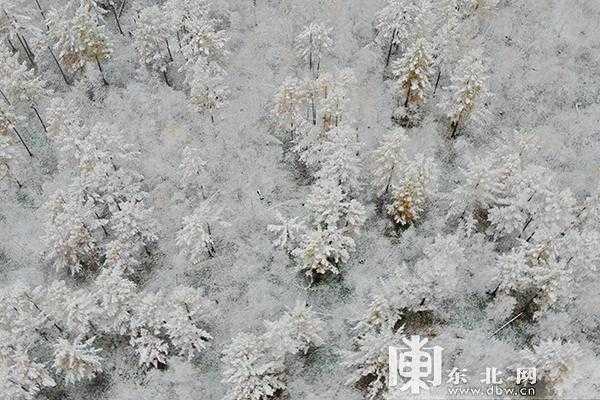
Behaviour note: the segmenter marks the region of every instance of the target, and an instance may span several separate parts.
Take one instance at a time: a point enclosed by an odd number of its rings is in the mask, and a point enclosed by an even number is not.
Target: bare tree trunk
[[[109,84],[105,78],[103,70],[99,60],[97,57],[95,57],[98,69],[99,69],[104,85],[108,86]]]
[[[32,56],[27,49],[27,48],[21,36],[17,34],[17,37],[28,59],[33,67],[35,67],[35,63]]]
[[[26,51],[30,54],[33,59],[35,59],[35,55],[31,49],[28,42],[24,36],[22,34],[21,36],[25,45]]]
[[[23,140],[20,134],[17,130],[17,129],[13,127],[13,130],[22,144],[26,150],[30,157],[33,157],[33,155],[30,150],[29,148]]]
[[[32,105],[31,107],[34,111],[44,130],[47,134],[47,129],[46,125],[42,119],[36,107]]]
[[[6,37],[6,40],[9,45],[10,46],[13,53],[17,51],[17,49],[16,48],[8,37]]]
[[[385,67],[386,67],[390,64],[389,63],[391,57],[392,49],[394,45],[394,40],[396,35],[397,29],[398,28],[394,28],[392,34],[388,51],[386,59]]]
[[[118,16],[121,17],[125,6],[126,0],[123,0],[121,4],[121,6],[118,13]]]
[[[442,70],[441,64],[439,68],[438,67],[438,72],[434,88],[433,94],[435,95],[436,92],[438,87],[441,76]]]
[[[117,27],[120,33],[124,36],[124,33],[122,29],[117,11],[114,6],[111,6],[112,11],[116,22]]]
[[[173,62],[174,59],[173,58],[172,54],[168,40],[168,38],[165,38],[166,47],[168,51],[170,61]]]
[[[450,136],[452,139],[455,138],[458,127],[458,122],[453,122],[451,125],[451,131]]]
[[[3,91],[0,88],[0,94],[8,105],[11,105],[11,103]]]
[[[60,64],[58,60],[54,54],[51,48],[51,47],[48,46],[48,49],[58,68],[64,80],[67,85],[70,85],[70,83],[67,78],[65,73]]]
[[[170,84],[168,77],[166,69],[165,71],[164,69],[163,74],[166,84],[170,87],[171,87],[171,82]]]

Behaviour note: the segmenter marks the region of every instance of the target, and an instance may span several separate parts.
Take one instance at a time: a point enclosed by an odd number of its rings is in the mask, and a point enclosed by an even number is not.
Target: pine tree
[[[287,311],[276,321],[271,322],[267,321],[265,323],[267,330],[265,334],[266,340],[270,343],[270,347],[284,354],[286,353],[293,354],[301,353],[306,354],[311,346],[317,347],[323,344],[322,334],[323,328],[323,323],[306,303],[297,301],[293,309]]]
[[[195,66],[200,62],[204,65],[215,65],[223,67],[228,53],[226,47],[229,37],[226,31],[217,29],[215,21],[197,13],[188,13],[184,20],[183,31],[184,33],[181,38],[181,51],[185,60],[185,64],[182,69],[192,72]]]
[[[385,62],[385,67],[388,66],[395,48],[401,46],[405,46],[409,43],[412,32],[410,28],[414,23],[418,9],[414,0],[388,0],[386,6],[378,12],[374,23],[377,34],[376,39],[377,43],[386,49]]]
[[[191,102],[201,113],[205,113],[209,115],[212,123],[216,120],[214,116],[215,111],[223,106],[224,102],[228,95],[229,91],[228,87],[225,82],[224,74],[224,70],[215,64],[207,64],[204,60],[200,59],[193,68],[193,74],[190,83],[190,96]]]
[[[229,400],[266,400],[274,397],[286,387],[283,377],[285,369],[282,357],[277,354],[272,354],[264,339],[252,334],[241,333],[232,339],[231,343],[223,350],[223,361],[225,365],[223,373],[224,377],[223,382],[228,384],[230,388],[225,398]]]
[[[136,49],[141,63],[147,66],[152,70],[163,73],[168,84],[167,71],[168,64],[174,60],[169,46],[168,39],[172,32],[167,16],[158,6],[151,6],[143,9],[139,12],[136,22],[136,29],[133,31],[134,45]]]
[[[451,78],[451,83],[446,89],[450,91],[450,98],[443,106],[450,121],[450,136],[455,137],[458,129],[468,123],[470,119],[480,120],[485,112],[481,104],[486,98],[487,94],[485,82],[487,78],[486,77],[481,55],[468,55],[460,62],[459,67],[460,75],[456,75]]]
[[[336,182],[346,194],[354,193],[358,193],[361,185],[359,181],[360,173],[360,160],[358,156],[360,149],[360,145],[349,131],[347,127],[343,126],[333,128],[327,132],[323,141],[319,147],[313,150],[318,150],[318,157],[320,161],[318,165],[319,170],[315,173],[315,177],[319,180]]]
[[[90,380],[96,376],[99,372],[102,372],[101,359],[97,354],[101,351],[93,346],[95,336],[85,340],[81,337],[77,337],[72,343],[60,337],[54,347],[54,363],[53,365],[57,372],[63,374],[67,383],[73,384],[85,379]]]
[[[332,29],[316,23],[311,23],[296,37],[295,46],[297,56],[300,60],[307,63],[310,71],[314,77],[318,77],[320,71],[321,63],[323,56],[329,53],[333,45],[333,41],[331,37]]]
[[[427,201],[435,191],[436,183],[437,168],[432,159],[419,153],[409,157],[407,146],[409,141],[403,130],[398,130],[385,135],[381,145],[374,152],[374,167],[375,187],[380,198],[386,204],[385,208],[388,214],[398,226],[410,225],[420,218],[424,210]]]
[[[175,289],[169,299],[169,311],[166,321],[165,327],[172,345],[177,351],[179,355],[185,357],[188,361],[203,351],[207,346],[212,337],[208,332],[197,325],[200,319],[207,316],[209,312],[209,305],[207,299],[202,296],[197,289],[180,286]]]
[[[77,7],[74,0],[67,7],[67,16],[65,17],[63,12],[54,9],[49,11],[47,15],[47,23],[49,27],[49,35],[55,42],[54,46],[58,52],[59,56],[71,71],[77,71],[83,68],[89,62],[96,63],[104,83],[108,84],[105,78],[101,63],[110,57],[112,50],[106,31],[99,13],[94,9],[95,1],[93,4],[81,2]]]
[[[0,94],[7,103],[24,111],[27,109],[33,109],[45,129],[45,125],[40,116],[36,106],[42,100],[48,97],[50,93],[45,87],[45,82],[23,63],[20,62],[17,54],[12,54],[5,46],[0,46]]]
[[[183,151],[183,156],[180,164],[178,168],[178,172],[180,176],[180,185],[185,188],[193,188],[198,186],[203,187],[205,182],[208,181],[207,176],[207,164],[204,158],[203,152],[199,149],[194,147],[186,146]]]
[[[0,398],[8,400],[17,400],[19,399],[32,400],[37,397],[41,390],[47,387],[55,387],[57,383],[53,380],[45,366],[32,360],[26,352],[19,348],[15,353],[8,357],[3,357],[2,364],[7,364],[0,367],[0,387],[2,391],[0,394]]]
[[[281,248],[289,253],[295,248],[296,248],[301,235],[306,228],[301,220],[299,223],[298,218],[285,219],[281,214],[277,213],[276,216],[278,220],[279,224],[271,224],[267,226],[267,230],[275,234],[277,238],[273,241],[273,245],[277,248]]]
[[[295,78],[287,77],[274,96],[274,107],[272,111],[273,116],[278,126],[286,130],[293,132],[303,123],[303,116],[305,100],[305,94],[302,82]]]
[[[432,60],[431,56],[432,52],[425,38],[419,37],[400,60],[393,63],[392,68],[392,73],[396,79],[395,86],[396,95],[400,102],[402,98],[404,107],[411,105],[416,106],[424,103],[429,90],[431,89],[430,77],[431,73]]]
[[[120,242],[124,244],[131,249],[134,254],[143,248],[147,253],[149,247],[158,240],[157,232],[158,230],[157,224],[152,214],[152,209],[146,207],[143,202],[129,201],[125,201],[111,207],[112,214],[109,225],[112,232]]]
[[[435,43],[436,63],[438,67],[438,71],[433,90],[434,95],[437,90],[443,70],[448,71],[452,65],[456,62],[460,54],[460,43],[463,36],[460,27],[460,16],[458,10],[459,6],[457,0],[443,0],[440,8],[439,23],[439,28],[436,33]]]
[[[354,341],[354,349],[351,351],[346,351],[342,353],[343,360],[342,364],[351,374],[345,383],[348,385],[355,385],[362,381],[368,382],[366,389],[368,398],[373,399],[385,393],[388,386],[389,368],[389,346],[398,345],[403,334],[403,329],[401,328],[395,331],[390,326],[386,326],[378,331],[369,331],[356,337]]]
[[[147,367],[152,367],[157,368],[161,365],[167,365],[167,357],[169,354],[169,344],[162,339],[150,333],[145,329],[140,329],[138,336],[131,336],[130,343],[135,349],[139,356],[139,365]]]
[[[66,270],[73,275],[80,273],[85,269],[94,269],[98,263],[98,247],[92,231],[96,226],[95,220],[90,217],[91,210],[89,206],[78,204],[76,198],[64,198],[58,192],[53,205],[55,211],[46,222],[43,237],[48,249],[45,258],[54,263],[57,271]]]
[[[212,230],[218,225],[223,223],[220,218],[220,211],[215,209],[207,200],[197,207],[191,215],[184,217],[182,229],[177,233],[176,244],[180,249],[182,254],[188,255],[193,263],[199,262],[203,253],[211,257],[215,256],[215,250]]]
[[[136,285],[131,281],[125,278],[122,271],[114,269],[115,270],[104,269],[97,277],[91,290],[91,296],[97,307],[97,314],[93,315],[93,322],[99,332],[109,334],[124,335],[129,332],[129,326],[131,318],[131,309],[138,297]]]

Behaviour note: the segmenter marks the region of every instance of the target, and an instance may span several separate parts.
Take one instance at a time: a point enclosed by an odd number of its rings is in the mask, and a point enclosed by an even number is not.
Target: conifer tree
[[[297,56],[300,60],[308,64],[309,70],[312,74],[313,77],[318,77],[320,70],[323,56],[330,52],[333,45],[333,41],[331,37],[332,32],[332,28],[328,28],[320,24],[314,23],[310,23],[296,38],[295,45]]]
[[[421,105],[424,102],[431,87],[430,79],[432,62],[431,54],[431,50],[428,43],[425,38],[419,37],[400,60],[395,62],[392,66],[392,72],[396,79],[395,86],[396,94],[399,100],[403,102],[404,107]]]
[[[102,19],[95,8],[95,2],[89,3],[82,2],[77,6],[74,0],[67,7],[66,12],[53,9],[47,13],[47,23],[49,27],[49,35],[55,42],[54,47],[58,52],[59,56],[71,71],[77,71],[85,67],[88,62],[96,63],[104,83],[108,84],[104,75],[101,63],[110,57],[112,51],[111,44],[108,38],[105,27],[102,23]]]
[[[157,6],[151,6],[141,10],[136,21],[136,26],[133,32],[134,44],[138,54],[141,63],[153,70],[162,73],[165,78],[166,83],[169,84],[167,69],[169,63],[173,61],[173,56],[170,49],[168,40],[172,31],[166,14]]]
[[[482,102],[485,101],[487,94],[485,82],[486,77],[481,55],[469,55],[460,62],[458,75],[452,76],[450,85],[446,89],[450,91],[450,97],[443,107],[450,121],[450,137],[455,137],[459,128],[468,123],[471,119],[480,120],[485,112]]]
[[[54,347],[54,367],[59,373],[63,374],[66,382],[72,384],[85,379],[89,380],[95,377],[98,373],[102,371],[101,362],[101,358],[97,355],[101,350],[93,347],[94,337],[85,340],[78,336],[72,343],[60,337]]]

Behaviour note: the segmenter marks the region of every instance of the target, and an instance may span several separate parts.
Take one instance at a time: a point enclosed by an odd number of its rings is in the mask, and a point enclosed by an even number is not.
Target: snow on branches
[[[285,357],[299,354],[306,354],[310,346],[319,346],[323,344],[322,336],[323,324],[309,306],[298,301],[293,309],[285,312],[279,320],[265,323],[267,330],[263,335],[244,333],[238,334],[224,350],[222,360],[225,365],[223,373],[224,377],[223,382],[230,384],[230,389],[225,398],[232,400],[266,400],[274,397],[286,389],[285,374],[286,374]]]
[[[320,71],[322,58],[329,52],[333,44],[331,36],[333,28],[328,28],[320,24],[315,23],[311,23],[296,37],[295,44],[296,54],[299,59],[307,64],[313,77],[318,77]]]

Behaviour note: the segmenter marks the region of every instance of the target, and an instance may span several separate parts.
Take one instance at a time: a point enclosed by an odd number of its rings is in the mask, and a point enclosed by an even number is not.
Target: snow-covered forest
[[[0,0],[0,399],[5,400],[172,400],[352,400],[417,398],[389,384],[388,348],[415,334],[443,348],[444,384],[450,371],[464,371],[464,381],[477,382],[490,366],[503,372],[501,388],[519,387],[513,372],[523,366],[537,369],[534,398],[599,399],[600,395],[600,4],[596,0]],[[424,398],[458,398],[441,385],[419,394]]]

